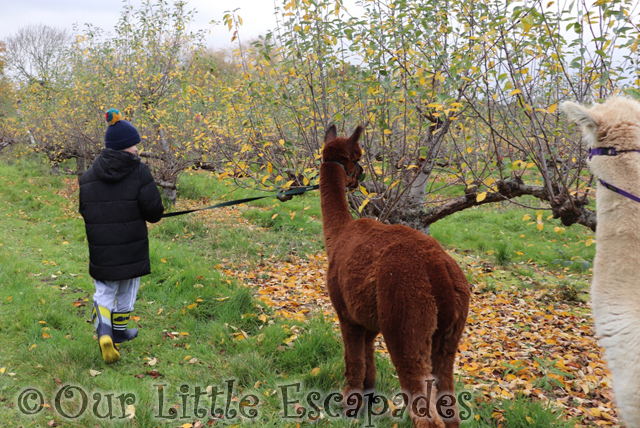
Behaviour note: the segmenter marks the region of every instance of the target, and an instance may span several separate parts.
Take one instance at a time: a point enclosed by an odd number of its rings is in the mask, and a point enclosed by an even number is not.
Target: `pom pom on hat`
[[[121,118],[120,111],[116,109],[111,109],[106,112],[106,121],[107,121],[109,125],[113,125],[119,121],[121,120]]]
[[[141,139],[137,129],[132,124],[125,120],[124,121],[118,109],[111,109],[106,112],[105,117],[106,120],[109,124],[105,136],[105,147],[115,150],[122,150],[140,143]]]

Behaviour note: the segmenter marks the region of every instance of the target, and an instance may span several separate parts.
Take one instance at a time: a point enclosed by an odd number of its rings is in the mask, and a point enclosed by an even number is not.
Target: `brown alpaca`
[[[445,423],[435,412],[436,394],[432,389],[429,416],[420,417],[411,410],[413,400],[421,396],[426,398],[430,379],[435,379],[439,393],[454,393],[453,367],[459,341],[462,335],[468,314],[470,289],[464,273],[456,263],[433,238],[408,227],[399,225],[387,225],[371,219],[352,219],[348,206],[344,189],[356,187],[361,169],[357,163],[363,153],[358,143],[362,130],[359,126],[350,138],[337,138],[335,126],[331,126],[326,132],[320,176],[320,189],[324,239],[328,257],[327,286],[330,297],[338,316],[344,345],[345,373],[347,385],[344,391],[345,398],[354,392],[373,389],[375,385],[374,340],[382,332],[402,388],[409,399],[408,410],[415,427],[458,427],[460,423],[458,412]],[[424,398],[417,402],[418,413],[426,411]]]

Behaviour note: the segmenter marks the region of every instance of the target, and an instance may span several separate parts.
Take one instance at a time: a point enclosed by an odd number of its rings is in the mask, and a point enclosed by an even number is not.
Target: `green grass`
[[[538,230],[535,212],[508,205],[502,208],[495,206],[484,206],[473,208],[451,215],[433,224],[430,230],[432,235],[445,246],[454,247],[463,251],[468,251],[491,257],[499,264],[504,265],[523,262],[537,264],[549,268],[569,268],[576,272],[588,271],[592,266],[595,248],[592,242],[594,235],[589,229],[577,224],[570,227],[563,227],[558,219],[548,219],[549,212],[545,211],[543,217],[544,226],[542,231]],[[528,220],[523,220],[526,216],[533,217]],[[590,262],[583,266],[581,262]],[[562,261],[573,262],[561,264]]]
[[[318,192],[313,192],[283,204],[272,198],[253,203],[239,214],[256,228],[208,227],[192,215],[164,220],[150,228],[152,274],[143,278],[135,313],[140,337],[122,345],[120,362],[109,366],[102,362],[89,320],[94,285],[87,272],[88,253],[83,222],[75,205],[59,194],[67,189],[63,177],[50,176],[43,160],[37,157],[0,160],[0,369],[0,426],[44,427],[52,420],[66,427],[104,426],[109,427],[173,427],[195,422],[194,396],[210,387],[223,391],[233,382],[231,410],[238,410],[243,397],[255,394],[260,400],[258,422],[219,420],[216,425],[295,427],[297,419],[284,417],[281,399],[285,385],[305,385],[300,390],[340,391],[344,386],[341,338],[331,321],[317,315],[304,323],[274,317],[271,309],[254,300],[250,290],[226,277],[216,267],[224,257],[239,262],[255,262],[273,255],[283,259],[292,254],[316,253],[323,250]],[[476,209],[447,218],[432,227],[433,234],[447,246],[494,258],[503,265],[519,262],[517,275],[534,277],[539,275],[530,263],[551,264],[545,253],[559,248],[590,261],[593,247],[584,247],[587,232],[569,229],[559,237],[547,223],[542,233],[522,220],[523,211]],[[512,426],[561,426],[554,411],[529,400],[472,404],[475,417],[463,426],[493,427],[492,413],[499,408]],[[235,190],[217,180],[213,174],[187,173],[181,179],[178,196],[199,203],[240,198],[255,194],[248,190]],[[78,386],[88,393],[84,417],[65,420],[56,407],[56,394],[68,385]],[[389,358],[377,354],[377,390],[395,391],[399,385]],[[17,404],[21,392],[30,387],[41,391],[47,406],[32,416],[25,416]],[[302,418],[302,426],[361,427],[363,422],[329,418],[312,423]],[[81,396],[77,393],[62,400],[62,411],[78,412]],[[135,395],[135,419],[126,419],[127,408],[120,403],[128,393]],[[379,427],[411,427],[406,418],[377,420]],[[107,400],[113,400],[113,419],[94,417],[95,412],[108,412]],[[572,297],[574,283],[568,278],[564,284],[566,296]],[[171,406],[177,406],[177,419],[167,419]],[[160,389],[166,401],[163,409],[158,408]],[[226,395],[222,395],[216,407],[226,407]],[[519,425],[528,415],[536,424]],[[472,221],[481,227],[469,228]]]

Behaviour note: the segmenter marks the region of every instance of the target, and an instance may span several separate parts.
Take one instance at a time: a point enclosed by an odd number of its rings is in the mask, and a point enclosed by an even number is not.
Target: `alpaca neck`
[[[346,187],[346,179],[344,170],[339,164],[333,163],[323,163],[320,168],[320,184],[321,206],[323,229],[325,240],[325,245],[328,251],[333,240],[337,237],[344,226],[353,221],[347,202],[345,189]]]
[[[598,184],[596,199],[597,213],[598,223],[596,231],[596,238],[598,242],[608,240],[618,241],[621,245],[616,246],[624,252],[628,252],[628,249],[624,249],[623,241],[632,240],[637,242],[640,238],[640,231],[637,226],[640,216],[640,203],[618,194],[608,189],[601,184]],[[631,187],[623,184],[625,190]],[[636,190],[634,194],[640,193]]]
[[[640,244],[640,230],[637,225],[640,220],[640,203],[634,201],[618,194],[606,188],[602,184],[598,184],[596,199],[598,224],[596,230],[596,256],[594,262],[594,278],[592,290],[592,299],[599,305],[616,305],[636,302],[637,292],[635,287],[629,287],[630,278],[637,278],[640,261],[640,254],[637,250]],[[620,188],[638,194],[636,187],[633,183],[638,183],[640,180],[622,180],[620,174],[615,185]],[[630,281],[635,284],[635,279]]]

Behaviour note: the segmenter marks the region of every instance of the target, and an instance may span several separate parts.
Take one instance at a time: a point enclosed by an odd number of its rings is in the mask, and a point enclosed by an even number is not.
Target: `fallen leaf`
[[[94,377],[98,376],[102,374],[102,372],[96,370],[90,369],[90,374],[93,378]]]
[[[148,371],[145,373],[155,379],[159,377],[163,377],[164,376],[157,371],[158,370],[151,370],[153,371]]]
[[[136,410],[134,405],[131,404],[127,406],[126,410],[127,418],[130,419],[134,419],[135,417]]]

